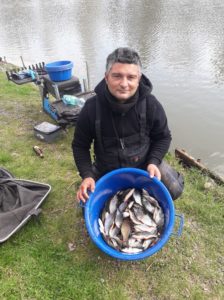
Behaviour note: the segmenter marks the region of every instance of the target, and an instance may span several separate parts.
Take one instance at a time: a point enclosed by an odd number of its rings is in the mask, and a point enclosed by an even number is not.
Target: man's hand
[[[87,178],[85,178],[82,182],[77,193],[77,200],[78,202],[81,201],[85,203],[88,199],[89,198],[88,191],[94,192],[95,186],[95,180],[93,178],[89,177]]]
[[[151,178],[155,177],[154,176],[158,178],[160,181],[161,179],[161,174],[159,168],[154,164],[150,164],[147,166],[147,170]]]

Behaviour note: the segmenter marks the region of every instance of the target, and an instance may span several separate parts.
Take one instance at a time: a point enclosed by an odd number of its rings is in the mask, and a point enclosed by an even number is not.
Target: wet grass
[[[91,241],[86,231],[80,208],[75,205],[75,193],[80,181],[73,160],[71,149],[71,144],[74,128],[70,128],[59,140],[52,144],[42,143],[35,139],[32,126],[43,121],[53,122],[42,110],[40,96],[37,88],[31,84],[19,86],[7,81],[4,73],[0,73],[0,166],[7,169],[17,177],[47,183],[52,186],[52,190],[43,205],[39,223],[32,219],[18,232],[6,242],[0,245],[0,289],[1,299],[118,299],[224,299],[223,281],[224,261],[223,228],[224,213],[223,209],[224,187],[216,185],[208,190],[204,188],[204,183],[209,179],[201,175],[199,171],[185,169],[169,154],[167,160],[185,175],[185,191],[181,198],[175,202],[176,212],[184,214],[185,220],[184,230],[180,238],[172,236],[164,247],[158,252],[147,259],[133,262],[125,262],[116,260],[102,253]],[[44,150],[44,159],[39,158],[32,150],[33,145],[38,145]],[[71,244],[74,251],[68,250]],[[175,229],[179,226],[177,218]]]

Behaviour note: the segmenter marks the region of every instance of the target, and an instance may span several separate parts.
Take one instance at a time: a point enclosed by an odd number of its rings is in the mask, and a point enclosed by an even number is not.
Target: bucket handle
[[[175,217],[177,217],[181,220],[179,220],[180,224],[179,222],[179,227],[177,231],[178,232],[172,232],[172,235],[174,235],[178,237],[180,237],[182,233],[183,229],[184,221],[184,217],[183,215],[175,214]]]

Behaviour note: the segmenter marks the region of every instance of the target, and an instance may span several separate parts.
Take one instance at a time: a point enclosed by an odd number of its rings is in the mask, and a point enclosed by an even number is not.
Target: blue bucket
[[[63,81],[71,79],[72,75],[72,73],[73,63],[70,61],[57,61],[55,62],[49,63],[45,65],[45,68],[50,77],[51,80],[54,81]]]
[[[155,178],[150,178],[148,172],[134,168],[122,168],[113,171],[103,176],[96,184],[95,191],[91,193],[89,199],[85,205],[85,221],[88,232],[92,240],[100,250],[113,257],[122,260],[138,260],[143,259],[152,255],[161,249],[167,242],[173,232],[173,229],[175,221],[175,216],[180,217],[181,220],[179,229],[177,235],[181,234],[183,226],[183,217],[175,214],[175,210],[173,201],[167,189],[162,182]],[[120,190],[128,189],[129,188],[146,189],[149,194],[157,199],[164,212],[165,218],[164,230],[159,240],[156,244],[144,251],[136,254],[129,254],[118,251],[107,244],[103,238],[99,229],[98,220],[107,200],[113,195]]]

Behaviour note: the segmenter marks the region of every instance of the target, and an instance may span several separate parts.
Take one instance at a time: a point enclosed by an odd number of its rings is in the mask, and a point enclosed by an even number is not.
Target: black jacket
[[[144,164],[137,165],[134,167],[144,168],[150,163],[159,165],[169,148],[171,140],[171,135],[168,127],[166,115],[162,106],[158,101],[151,93],[152,85],[148,78],[143,75],[142,76],[137,94],[137,102],[125,113],[115,105],[115,109],[112,101],[108,101],[108,92],[105,80],[104,79],[99,83],[95,89],[100,104],[101,116],[101,128],[102,136],[112,141],[118,134],[119,138],[132,136],[136,135],[140,130],[139,115],[140,106],[142,101],[146,101],[146,132],[150,142],[150,146],[144,160]],[[96,117],[96,96],[95,96],[87,100],[79,115],[72,144],[73,153],[76,165],[82,178],[90,177],[94,177],[92,170],[92,160],[90,151],[92,143],[94,142],[94,150],[96,157],[98,168],[102,159],[102,164],[101,169],[104,164],[104,170],[100,170],[101,174],[112,170],[118,167],[123,167],[119,163],[113,166],[105,166],[105,162],[103,162],[103,155],[99,151],[99,142],[96,133],[95,125]],[[110,146],[114,153],[117,146],[117,152],[119,149],[119,144],[113,145]]]

